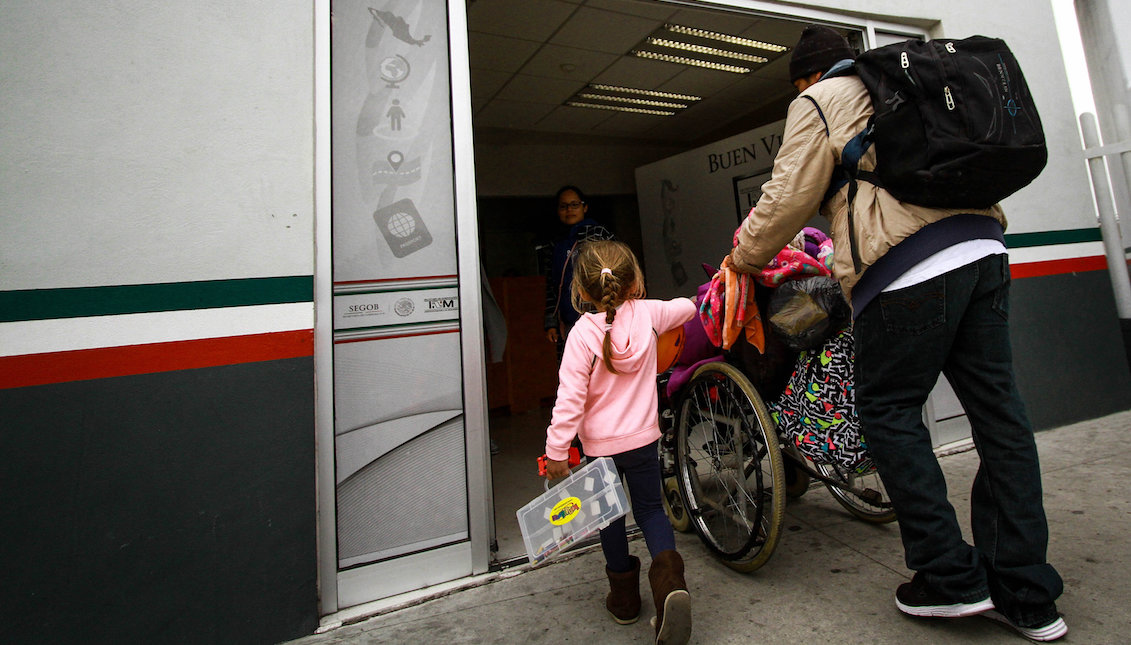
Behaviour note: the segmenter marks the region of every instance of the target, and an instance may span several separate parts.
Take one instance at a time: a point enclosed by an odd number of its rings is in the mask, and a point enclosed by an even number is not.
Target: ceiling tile
[[[514,132],[591,135],[694,146],[784,117],[787,104],[796,94],[788,80],[788,51],[744,76],[627,56],[632,48],[668,21],[793,47],[807,22],[723,8],[640,0],[473,0],[467,3],[474,125]],[[589,82],[701,95],[704,100],[681,114],[668,118],[566,107],[562,103]]]
[[[758,68],[755,73],[759,78],[774,79],[788,83],[790,82],[789,73],[789,55],[785,55],[773,60]]]
[[[585,83],[604,70],[619,57],[615,54],[547,44],[521,69],[521,74],[528,75],[577,80]]]
[[[581,133],[592,131],[595,127],[611,118],[615,113],[607,111],[566,106],[558,106],[538,122],[534,129],[542,131],[567,132],[577,132]]]
[[[680,11],[668,21],[678,24],[733,35],[737,35],[749,28],[758,20],[742,13],[700,10],[692,9],[685,9]]]
[[[581,7],[561,28],[549,41],[555,44],[585,48],[617,54],[622,54],[628,51],[654,30],[657,25],[655,20],[585,7]]]
[[[471,68],[513,73],[518,71],[538,50],[541,44],[537,42],[478,32],[470,32],[469,37],[469,49],[477,54],[470,61]]]
[[[665,22],[678,11],[677,6],[653,2],[641,2],[637,0],[590,0],[586,4],[590,7],[628,15],[643,17],[658,21]]]
[[[761,18],[739,34],[744,37],[752,39],[770,42],[788,47],[792,50],[804,29],[809,23],[797,20],[788,20],[772,18]]]
[[[476,127],[499,127],[523,129],[529,129],[550,112],[555,107],[550,105],[504,100],[494,100],[473,116]]]
[[[679,114],[679,119],[684,121],[692,120],[715,123],[725,123],[735,118],[737,112],[748,110],[749,106],[742,104],[739,109],[734,102],[718,98],[712,98],[698,103]]]
[[[497,95],[500,99],[558,105],[563,102],[584,86],[585,82],[570,80],[521,75],[515,75]]]
[[[506,73],[487,70],[473,69],[470,71],[471,81],[471,88],[473,101],[486,101],[493,97],[507,82],[512,76]]]
[[[751,75],[742,79],[728,89],[726,96],[732,100],[750,103],[762,103],[769,99],[780,97],[785,94],[796,93],[795,89],[789,84],[781,79],[775,79],[756,76]]]
[[[741,81],[745,75],[738,75],[734,73],[695,67],[689,67],[673,65],[679,71],[672,79],[657,88],[667,91],[682,92],[703,96],[708,96],[721,91]]]
[[[477,0],[468,6],[469,31],[508,36],[519,34],[530,40],[544,41],[552,35],[566,18],[579,8],[576,4],[559,0]]]
[[[595,78],[593,82],[644,89],[654,89],[666,83],[683,70],[683,66],[665,62],[642,59],[632,56],[623,56]]]

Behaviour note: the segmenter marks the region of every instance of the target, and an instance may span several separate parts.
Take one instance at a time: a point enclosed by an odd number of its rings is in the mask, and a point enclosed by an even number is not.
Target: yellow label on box
[[[569,522],[580,512],[581,508],[580,499],[576,497],[569,497],[560,501],[552,508],[550,518],[551,524],[558,526],[563,525]]]

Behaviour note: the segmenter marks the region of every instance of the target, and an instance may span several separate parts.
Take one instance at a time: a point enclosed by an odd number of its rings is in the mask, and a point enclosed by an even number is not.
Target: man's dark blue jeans
[[[924,575],[931,588],[957,603],[984,599],[988,590],[998,610],[1019,626],[1039,626],[1057,617],[1055,602],[1064,588],[1058,572],[1046,562],[1048,536],[1036,444],[1014,378],[1008,320],[1010,279],[1007,255],[991,255],[920,284],[878,295],[855,320],[857,407],[867,444],[897,512],[907,567]],[[966,412],[980,461],[971,496],[971,519],[974,547],[964,542],[921,410],[941,373],[947,377]]]

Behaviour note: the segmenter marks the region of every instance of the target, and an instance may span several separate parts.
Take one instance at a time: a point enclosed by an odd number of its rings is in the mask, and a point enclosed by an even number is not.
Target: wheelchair
[[[686,532],[693,529],[712,553],[731,569],[749,573],[767,564],[780,540],[787,498],[804,496],[813,480],[819,481],[845,510],[862,521],[880,524],[895,521],[896,515],[875,467],[850,470],[833,463],[818,463],[804,456],[788,438],[781,436],[763,398],[731,353],[697,366],[675,392],[668,392],[673,370],[659,374],[660,415],[663,434],[660,444],[666,511],[675,529]]]

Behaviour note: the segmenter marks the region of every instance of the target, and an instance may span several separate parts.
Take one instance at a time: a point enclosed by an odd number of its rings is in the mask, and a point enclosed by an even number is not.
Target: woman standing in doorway
[[[584,194],[577,186],[565,185],[556,192],[557,217],[566,228],[565,236],[554,243],[551,249],[549,271],[547,272],[544,329],[548,340],[556,344],[559,361],[561,359],[566,337],[581,315],[571,304],[570,289],[573,272],[573,260],[579,244],[590,241],[615,239],[613,235],[607,228],[588,218],[588,204]]]

